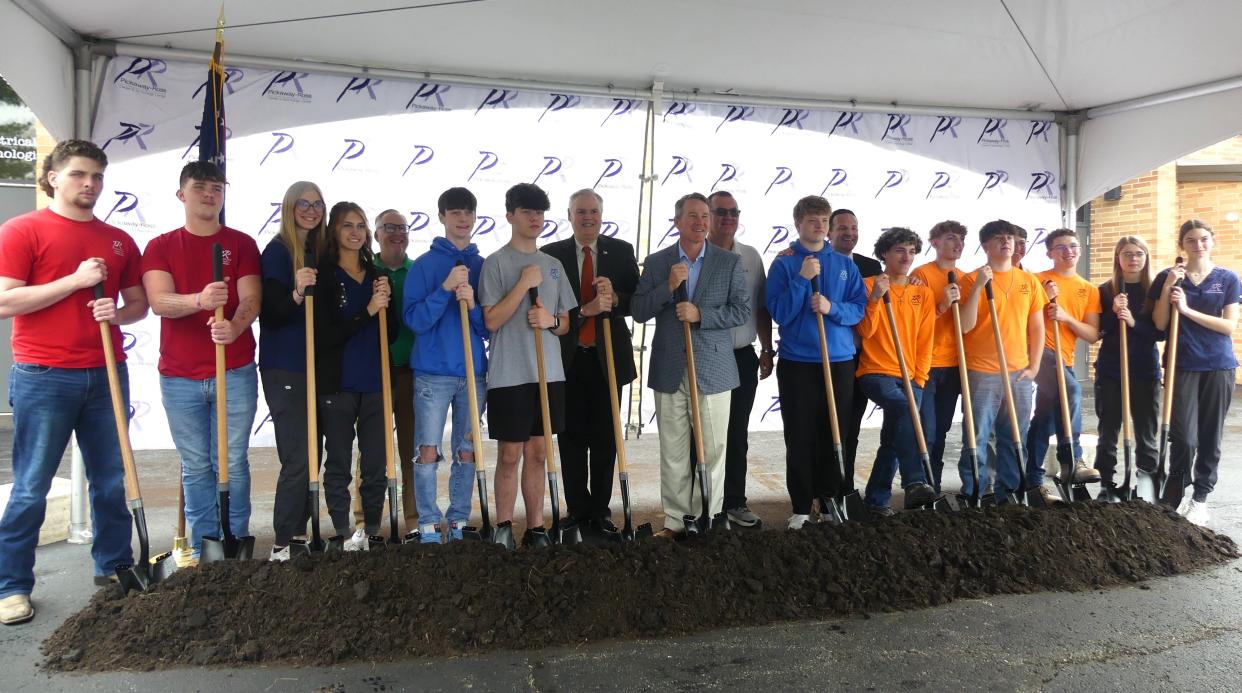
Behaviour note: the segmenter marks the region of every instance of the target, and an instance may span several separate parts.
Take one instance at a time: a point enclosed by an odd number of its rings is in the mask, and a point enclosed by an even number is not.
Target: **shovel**
[[[637,538],[646,538],[652,536],[653,532],[651,523],[644,523],[635,530],[632,523],[632,511],[625,443],[621,422],[617,380],[614,364],[614,349],[611,334],[611,313],[604,313],[602,319],[605,349],[605,359],[609,390],[614,439],[617,454],[618,474],[621,492],[624,523],[620,533],[606,533],[606,538],[610,538],[614,535],[621,541],[632,541]]]
[[[171,552],[179,568],[188,567],[192,561],[192,551],[189,545],[186,533],[184,486],[180,481],[180,475],[178,476],[178,513],[176,529]]]
[[[694,475],[700,491],[701,507],[700,517],[696,518],[687,515],[682,518],[688,534],[699,532],[706,533],[715,523],[728,528],[727,514],[721,512],[714,520],[710,511],[710,477],[705,462],[705,449],[702,432],[702,422],[691,328],[689,322],[682,321],[687,370],[687,375],[691,409],[691,420],[695,457]],[[684,280],[676,292],[677,303],[690,301]],[[693,484],[691,494],[693,497]]]
[[[959,377],[961,386],[963,421],[965,440],[964,449],[969,460],[973,484],[973,492],[968,496],[961,496],[960,500],[965,501],[968,507],[979,508],[985,505],[995,505],[995,497],[991,494],[984,495],[982,492],[975,431],[968,373],[961,323],[959,300],[954,300],[951,305],[955,329],[954,333],[958,358]],[[949,271],[948,280],[950,284],[957,284],[955,272]]]
[[[1037,489],[1026,489],[1026,462],[1020,427],[1018,421],[1012,386],[1009,375],[1003,341],[1000,331],[991,279],[984,284],[1003,388],[1004,403],[1007,409],[1014,445],[1014,452],[1018,461],[1020,478],[1017,489],[1007,489],[1005,492],[1009,503],[1024,503],[1029,506],[1044,506],[1044,501]]]
[[[1110,500],[1119,501],[1133,500],[1138,498],[1136,480],[1148,476],[1150,483],[1150,476],[1140,470],[1136,478],[1134,466],[1135,444],[1130,404],[1128,344],[1128,324],[1123,320],[1119,320],[1121,363],[1121,414],[1123,445],[1124,472],[1123,483],[1120,487],[1115,487],[1110,494]]]
[[[318,415],[315,368],[314,317],[314,284],[306,286],[304,290],[307,420],[308,484],[308,504],[312,536],[307,540],[292,539],[290,544],[291,554],[302,554],[343,549],[344,537],[336,536],[325,542],[322,537],[320,527],[320,495],[319,462],[320,443],[317,428]],[[304,267],[315,267],[315,256],[308,249],[304,256]]]
[[[852,480],[846,478],[843,449],[830,366],[830,355],[828,350],[823,315],[816,313],[822,370],[828,407],[829,421],[840,482],[838,496],[834,498],[820,498],[821,513],[827,513],[829,522],[837,524],[851,517],[861,520],[865,512],[860,493],[856,490],[844,494],[844,489],[847,485],[852,485]],[[819,284],[820,276],[811,279],[814,296],[820,296]]]
[[[533,331],[539,380],[539,392],[547,474],[549,484],[552,515],[550,534],[551,542],[555,544],[576,544],[582,541],[580,529],[576,524],[570,523],[562,529],[560,522],[559,486],[551,426],[546,374],[541,329],[536,327]],[[538,298],[538,289],[533,287],[529,291],[530,306],[535,308]]]
[[[1073,476],[1077,461],[1073,453],[1072,432],[1072,419],[1069,407],[1064,369],[1064,360],[1061,350],[1061,337],[1059,325],[1052,325],[1057,373],[1058,394],[1062,420],[1061,430],[1058,434],[1057,458],[1061,472],[1053,478],[1058,490],[1065,502],[1090,500],[1090,496],[1083,483],[1074,483]],[[1050,299],[1050,303],[1056,304],[1056,297]]]
[[[469,320],[469,312],[467,300],[459,300],[459,307],[471,429],[476,482],[480,506],[481,523],[479,527],[469,526],[463,528],[463,539],[491,542],[496,538],[490,520],[490,515],[485,466],[477,392],[476,376],[474,371],[473,348]],[[514,548],[511,524],[508,528],[507,542],[500,542],[510,549]]]
[[[1150,475],[1140,473],[1139,496],[1154,503],[1156,498],[1162,503],[1175,507],[1179,505],[1184,494],[1185,484],[1184,470],[1167,468],[1170,439],[1170,429],[1174,396],[1176,362],[1180,314],[1175,308],[1171,308],[1165,353],[1167,357],[1164,385],[1164,392],[1156,476],[1159,481],[1159,494],[1155,493],[1155,480],[1147,479]],[[1179,265],[1183,264],[1183,257],[1177,256],[1175,264]],[[1171,487],[1169,483],[1174,475],[1178,478]],[[1180,285],[1180,281],[1175,281],[1174,286]],[[1143,488],[1150,483],[1151,489]]]
[[[384,446],[385,451],[390,533],[387,541],[381,536],[368,536],[368,549],[382,548],[386,544],[400,544],[409,539],[403,539],[399,529],[397,513],[398,501],[398,483],[396,473],[395,456],[393,436],[392,403],[387,316],[387,308],[381,308],[378,313],[380,352],[383,430],[385,431]]]
[[[225,345],[215,344],[216,390],[215,395],[217,430],[218,509],[221,537],[202,537],[201,562],[205,564],[227,559],[247,560],[253,558],[254,536],[237,537],[233,535],[229,521],[230,517],[229,467],[228,442],[226,366]],[[223,282],[223,249],[217,242],[213,247],[213,282]],[[224,321],[224,310],[222,306],[215,309],[215,321]]]
[[[153,585],[165,579],[177,570],[178,566],[170,551],[151,559],[146,519],[131,445],[128,433],[129,421],[123,399],[109,323],[100,321],[99,326],[105,358],[108,381],[123,466],[126,500],[132,514],[140,549],[138,560],[131,565],[117,565],[115,571],[123,590],[127,594],[131,591],[145,592]],[[94,286],[95,300],[103,299],[104,289],[101,283]]]
[[[886,291],[882,296],[901,374],[904,389],[923,468],[929,485],[933,474],[919,411],[919,406],[915,398],[893,308],[891,302],[890,292]],[[954,510],[947,497],[941,494],[930,503],[922,507],[940,510]]]

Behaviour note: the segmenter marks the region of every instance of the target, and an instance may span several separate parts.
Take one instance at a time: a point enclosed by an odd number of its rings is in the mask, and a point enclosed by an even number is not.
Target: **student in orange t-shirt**
[[[974,326],[963,325],[964,339],[976,437],[975,444],[980,466],[980,485],[986,489],[990,470],[987,461],[987,442],[994,429],[997,436],[996,491],[1017,491],[1021,481],[1016,448],[1022,441],[1015,441],[1005,405],[999,362],[990,313],[982,294],[986,281],[992,281],[998,318],[1021,436],[1025,438],[1031,410],[1034,380],[1039,371],[1044,341],[1043,307],[1048,303],[1043,288],[1033,274],[1012,266],[1011,260],[1016,238],[1013,225],[1001,219],[981,226],[979,238],[988,260],[976,273],[961,277],[961,288],[968,296],[962,310],[964,324],[968,315],[974,316]],[[974,491],[969,459],[964,450],[959,465],[963,493],[969,495]],[[1050,502],[1056,499],[1051,491],[1040,486],[1045,499]]]
[[[863,280],[869,295],[864,318],[856,329],[862,341],[862,350],[856,375],[861,391],[883,409],[883,423],[875,462],[866,487],[864,502],[877,515],[891,515],[895,512],[889,507],[892,481],[897,470],[901,471],[906,510],[919,507],[935,501],[936,492],[928,482],[921,461],[894,341],[883,300],[885,293],[889,294],[916,403],[920,402],[931,364],[936,310],[935,294],[927,287],[910,283],[908,273],[923,244],[919,236],[909,229],[895,227],[884,232],[876,241],[874,255],[884,261],[885,273]]]
[[[1045,318],[1048,322],[1040,371],[1036,381],[1037,388],[1034,413],[1027,441],[1028,466],[1026,471],[1028,486],[1041,486],[1044,478],[1044,462],[1051,435],[1064,436],[1056,371],[1053,325],[1059,329],[1067,398],[1071,419],[1074,466],[1073,483],[1099,482],[1100,474],[1084,462],[1079,440],[1081,432],[1081,388],[1073,372],[1076,340],[1081,339],[1090,344],[1099,340],[1100,307],[1099,292],[1095,286],[1078,275],[1075,270],[1081,251],[1077,236],[1071,229],[1062,228],[1051,232],[1044,241],[1048,255],[1053,261],[1053,268],[1037,274],[1050,299],[1056,299],[1045,308]]]
[[[948,273],[956,270],[956,264],[965,246],[966,228],[957,221],[945,220],[933,226],[929,236],[930,244],[936,251],[935,259],[916,268],[910,276],[931,289],[936,299],[936,316],[930,371],[924,387],[920,414],[924,422],[933,477],[929,482],[939,493],[946,440],[961,391],[954,323],[951,307],[953,301],[960,299],[960,286],[949,282]],[[973,327],[973,316],[962,315],[963,320],[969,318]]]

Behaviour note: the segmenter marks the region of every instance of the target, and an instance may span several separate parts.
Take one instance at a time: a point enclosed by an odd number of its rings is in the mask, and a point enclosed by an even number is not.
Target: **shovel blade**
[[[516,545],[511,521],[506,521],[500,523],[495,527],[491,541],[511,551],[515,549]]]
[[[374,551],[375,550],[384,550],[387,546],[387,539],[381,535],[368,535],[367,539],[368,543],[368,550]]]
[[[1086,502],[1091,500],[1091,495],[1085,484],[1076,484],[1071,487],[1071,497],[1074,502]]]
[[[576,523],[569,523],[554,531],[554,543],[566,545],[573,545],[583,543],[583,538],[580,526]]]
[[[1158,492],[1159,484],[1154,473],[1139,469],[1137,473],[1137,482],[1135,490],[1137,497],[1151,504],[1155,504],[1158,499]]]
[[[634,531],[633,538],[636,539],[646,539],[654,536],[654,531],[651,523],[643,523]]]
[[[684,515],[683,518],[685,537],[698,536],[700,532],[700,528],[697,517],[691,515]]]
[[[723,531],[732,531],[732,524],[728,515],[727,511],[723,511],[713,516],[711,523],[711,529]]]
[[[179,567],[172,552],[170,551],[155,557],[151,559],[150,575],[152,584],[156,584],[166,579],[178,570]]]
[[[1026,489],[1024,496],[1025,504],[1029,507],[1046,507],[1044,496],[1036,488]],[[1008,495],[1011,503],[1020,503],[1021,501],[1015,493],[1009,491]]]
[[[132,591],[143,592],[147,591],[152,583],[149,571],[149,565],[134,564],[132,565],[117,565],[115,571],[124,594],[128,594]]]
[[[858,520],[866,518],[867,514],[866,508],[861,495],[856,489],[846,494],[841,504],[844,506],[844,519]]]
[[[945,512],[956,512],[961,510],[961,507],[958,505],[957,500],[947,495],[942,495],[936,499],[932,505],[933,510]]]
[[[399,541],[400,544],[417,544],[421,543],[421,533],[419,530],[415,529],[402,536]],[[470,527],[466,527],[463,531],[463,537],[476,540],[481,538],[480,536],[466,536],[466,532],[473,529],[477,535],[478,531],[474,528]]]
[[[342,535],[338,535],[330,538],[325,542],[324,552],[335,552],[344,550],[344,544],[346,537]]]

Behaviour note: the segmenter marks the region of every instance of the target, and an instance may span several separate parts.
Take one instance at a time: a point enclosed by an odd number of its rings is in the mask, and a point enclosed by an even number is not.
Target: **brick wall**
[[[1120,201],[1107,201],[1100,197],[1091,201],[1091,230],[1090,271],[1092,283],[1104,282],[1112,274],[1112,252],[1117,240],[1123,235],[1137,235],[1147,241],[1152,252],[1152,266],[1155,271],[1171,266],[1179,253],[1177,246],[1177,229],[1185,219],[1197,218],[1207,222],[1214,230],[1215,247],[1213,258],[1216,264],[1242,273],[1242,182],[1178,182],[1176,163],[1170,163],[1124,183]],[[1242,135],[1208,147],[1181,159],[1181,163],[1242,163]],[[1233,336],[1235,352],[1242,362],[1242,330],[1236,330]],[[1090,359],[1094,362],[1096,350],[1093,346]],[[1237,382],[1242,385],[1242,371]]]

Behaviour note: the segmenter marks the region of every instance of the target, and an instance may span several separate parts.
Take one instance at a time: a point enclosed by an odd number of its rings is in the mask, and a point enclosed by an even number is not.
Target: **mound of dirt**
[[[509,553],[494,545],[460,542],[445,546],[410,545],[366,553],[337,553],[298,558],[284,564],[229,561],[181,571],[146,594],[121,595],[118,587],[101,590],[83,610],[66,621],[43,645],[44,667],[55,670],[157,669],[198,665],[242,666],[263,662],[324,665],[351,660],[383,660],[685,633],[715,628],[918,608],[989,594],[1088,589],[1196,570],[1239,556],[1231,539],[1191,525],[1170,511],[1141,502],[1114,505],[1091,503],[1036,509],[1005,507],[958,513],[909,512],[890,518],[835,526],[809,525],[801,531],[723,532],[685,542],[652,539],[628,545],[558,547]]]

